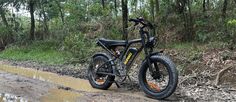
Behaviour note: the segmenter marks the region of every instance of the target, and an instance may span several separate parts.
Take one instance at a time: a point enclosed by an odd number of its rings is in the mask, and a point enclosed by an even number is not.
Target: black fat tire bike
[[[138,78],[139,84],[141,88],[147,96],[152,98],[159,99],[164,99],[170,96],[175,90],[177,86],[178,80],[178,74],[175,65],[171,60],[171,59],[164,55],[160,52],[153,52],[153,49],[156,44],[157,40],[155,37],[150,37],[150,35],[146,28],[152,29],[153,25],[149,22],[141,18],[128,20],[135,23],[133,27],[138,27],[141,38],[132,40],[109,40],[102,38],[98,39],[97,44],[107,51],[109,53],[97,53],[93,55],[88,69],[88,79],[92,87],[94,88],[106,90],[114,83],[119,86],[118,82],[122,82],[127,79],[129,71],[134,61],[141,51],[144,50],[145,58],[142,62],[141,68],[139,69]],[[138,48],[131,47],[131,45],[138,44],[138,43],[142,45]],[[119,50],[118,47],[123,47],[122,51]]]

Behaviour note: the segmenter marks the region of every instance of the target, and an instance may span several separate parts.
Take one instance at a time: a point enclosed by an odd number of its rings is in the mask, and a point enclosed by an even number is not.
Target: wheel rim
[[[159,70],[160,76],[159,78],[155,79],[154,79],[149,70],[149,68],[147,68],[146,72],[144,74],[144,79],[145,85],[148,89],[149,90],[155,93],[159,93],[165,90],[169,84],[170,80],[169,71],[168,73],[167,66],[159,62],[156,62],[157,65]],[[155,67],[153,62],[152,64],[151,64],[154,69],[155,69]],[[155,71],[157,70],[153,70]]]
[[[91,73],[90,74],[93,80],[94,83],[95,81],[95,84],[100,85],[104,84],[108,77],[108,75],[101,75],[100,73],[100,75],[95,72],[97,72],[103,70],[107,70],[108,69],[108,65],[105,64],[104,66],[103,63],[104,64],[106,61],[106,59],[100,57],[98,58],[93,60],[93,63],[90,70]],[[103,65],[101,68],[100,66],[102,65]]]

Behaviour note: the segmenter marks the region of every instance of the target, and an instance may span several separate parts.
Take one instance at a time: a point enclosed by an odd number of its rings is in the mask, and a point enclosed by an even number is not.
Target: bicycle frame
[[[131,45],[139,43],[143,44],[142,45],[138,50],[137,52],[132,59],[129,60],[132,62],[127,65],[126,64],[126,68],[130,68],[134,61],[136,57],[140,54],[143,49],[144,49],[144,50],[146,57],[145,59],[148,61],[149,67],[150,65],[151,67],[149,58],[152,53],[152,49],[150,52],[148,52],[145,39],[145,33],[148,39],[149,42],[149,33],[143,30],[144,28],[145,27],[141,27],[139,33],[140,33],[141,39],[127,40],[126,41],[126,45],[124,49],[122,54],[120,56],[116,56],[116,54],[109,49],[102,43],[98,41],[97,43],[103,48],[110,54],[115,57],[112,59],[111,59],[98,67],[99,68],[100,68],[104,65],[108,63],[110,63],[118,59],[122,60],[128,51]],[[117,66],[114,63],[112,64],[113,68],[113,73],[99,72],[97,72],[97,74],[101,74],[112,75],[116,76],[117,74],[117,68],[113,66]],[[152,72],[152,68],[150,68],[151,73]]]

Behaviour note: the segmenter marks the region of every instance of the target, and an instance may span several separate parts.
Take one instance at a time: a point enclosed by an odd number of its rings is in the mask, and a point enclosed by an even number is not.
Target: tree
[[[224,0],[222,12],[222,17],[224,21],[226,17],[226,13],[228,2],[228,0]]]
[[[115,14],[117,18],[117,12],[118,14],[117,7],[117,0],[114,0],[114,4]]]
[[[206,11],[206,0],[203,0],[203,13],[207,12]]]
[[[0,14],[4,24],[8,29],[9,26],[8,21],[7,21],[5,13],[5,9],[1,7],[0,8]]]
[[[105,7],[105,0],[101,0],[102,1],[102,5],[104,9]]]
[[[194,35],[193,24],[193,17],[192,13],[191,0],[187,0],[188,12],[188,18],[189,16],[188,21],[188,34],[187,39],[188,41],[192,41],[194,39]]]
[[[59,9],[61,20],[64,26],[65,23],[64,16],[63,8],[60,3],[60,1],[56,0],[55,1]]]
[[[45,34],[48,34],[49,32],[48,21],[48,17],[45,10],[45,4],[49,2],[42,0],[39,1],[40,8],[41,10],[40,9],[40,14],[43,19],[43,26]],[[42,36],[43,36],[43,35],[42,34]]]
[[[128,0],[122,0],[122,11],[123,25],[123,39],[127,39],[128,38],[128,34],[127,30],[128,26],[128,7],[127,3],[128,5]]]
[[[35,19],[34,14],[35,10],[34,6],[35,8],[35,0],[29,0],[28,2],[28,6],[31,18],[31,24],[30,33],[30,37],[29,35],[30,40],[35,40]]]
[[[160,7],[159,0],[155,0],[156,10],[156,16],[158,16],[160,9]]]
[[[12,3],[14,1],[10,0],[9,1],[7,0],[1,0],[0,3],[0,15],[3,21],[4,25],[8,28],[9,26],[8,22],[6,18],[6,11],[5,7],[9,5],[8,4]]]
[[[151,18],[151,22],[155,22],[155,13],[154,0],[150,0],[150,5],[151,11],[150,9]],[[154,29],[152,30],[152,34],[155,35],[156,31],[154,26]]]
[[[0,3],[0,15],[2,20],[5,26],[4,29],[4,31],[3,32],[8,34],[3,34],[4,36],[3,38],[0,34],[0,39],[1,43],[0,46],[4,45],[5,47],[7,43],[9,43],[13,42],[13,38],[11,26],[9,26],[9,24],[7,20],[6,14],[7,8],[6,10],[6,6],[10,5],[8,4],[15,2],[12,0],[1,0]]]

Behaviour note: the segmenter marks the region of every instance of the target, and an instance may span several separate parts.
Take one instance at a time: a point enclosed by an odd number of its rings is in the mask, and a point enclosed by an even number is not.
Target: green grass
[[[52,42],[36,42],[34,43],[29,45],[23,46],[15,45],[17,46],[12,46],[8,48],[2,52],[0,52],[0,58],[4,59],[8,59],[20,61],[28,61],[26,60],[35,61],[41,63],[47,64],[50,65],[58,64],[62,64],[66,63],[70,58],[71,60],[72,55],[70,53],[63,51],[59,51],[57,47],[56,43]]]

